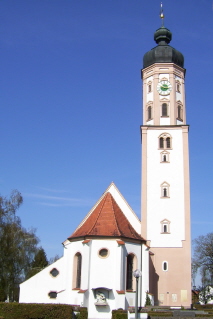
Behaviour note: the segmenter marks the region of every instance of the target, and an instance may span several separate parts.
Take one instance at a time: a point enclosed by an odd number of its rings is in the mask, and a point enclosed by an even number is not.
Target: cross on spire
[[[162,1],[161,3],[160,16],[160,17],[162,21],[162,27],[164,27],[164,19],[163,6]]]

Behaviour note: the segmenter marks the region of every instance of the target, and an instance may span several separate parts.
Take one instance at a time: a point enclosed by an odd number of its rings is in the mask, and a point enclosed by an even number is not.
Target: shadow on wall
[[[153,260],[154,255],[150,255],[149,258],[149,285],[150,289],[149,293],[153,294],[154,296],[154,301],[155,305],[157,305],[159,304],[158,297],[158,286],[159,276],[156,272],[155,269],[152,258]]]

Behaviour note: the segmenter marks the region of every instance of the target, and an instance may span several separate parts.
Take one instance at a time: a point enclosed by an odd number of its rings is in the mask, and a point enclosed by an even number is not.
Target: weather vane
[[[162,1],[161,3],[161,8],[160,13],[160,17],[162,21],[162,27],[164,27],[164,19],[163,6]]]

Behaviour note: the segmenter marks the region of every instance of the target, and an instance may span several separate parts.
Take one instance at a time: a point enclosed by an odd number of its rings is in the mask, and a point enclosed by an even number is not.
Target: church
[[[183,55],[169,44],[172,38],[170,30],[164,27],[162,14],[162,26],[153,34],[157,45],[143,56],[143,67],[141,71],[143,99],[143,122],[141,126],[142,160],[141,222],[113,182],[111,183],[74,232],[63,241],[64,251],[63,257],[20,285],[20,303],[60,303],[84,306],[88,308],[88,318],[111,318],[111,310],[120,308],[127,309],[135,306],[136,290],[136,280],[133,273],[138,268],[140,275],[138,282],[138,306],[144,307],[147,293],[153,305],[177,307],[183,306],[187,308],[191,303],[191,251],[190,228],[190,200],[188,135],[189,127],[186,123],[185,88],[185,72]]]

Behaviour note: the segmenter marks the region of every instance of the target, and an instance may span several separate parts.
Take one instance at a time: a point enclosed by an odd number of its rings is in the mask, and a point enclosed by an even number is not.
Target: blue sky
[[[21,218],[23,226],[28,229],[35,228],[43,246],[49,258],[63,253],[61,242],[71,234],[113,180],[136,214],[140,217],[141,144],[139,127],[142,123],[142,95],[140,73],[143,55],[154,46],[153,34],[161,24],[159,17],[160,1],[123,0],[0,0],[0,42],[1,70],[0,74],[1,142],[0,194],[4,196],[9,195],[12,189],[18,189],[24,197],[24,202],[18,213]],[[212,208],[213,204],[213,149],[212,119],[213,115],[213,2],[209,0],[164,0],[165,25],[174,33],[171,45],[183,53],[185,57],[187,121],[190,126],[190,158],[192,238],[211,232],[213,228]]]

